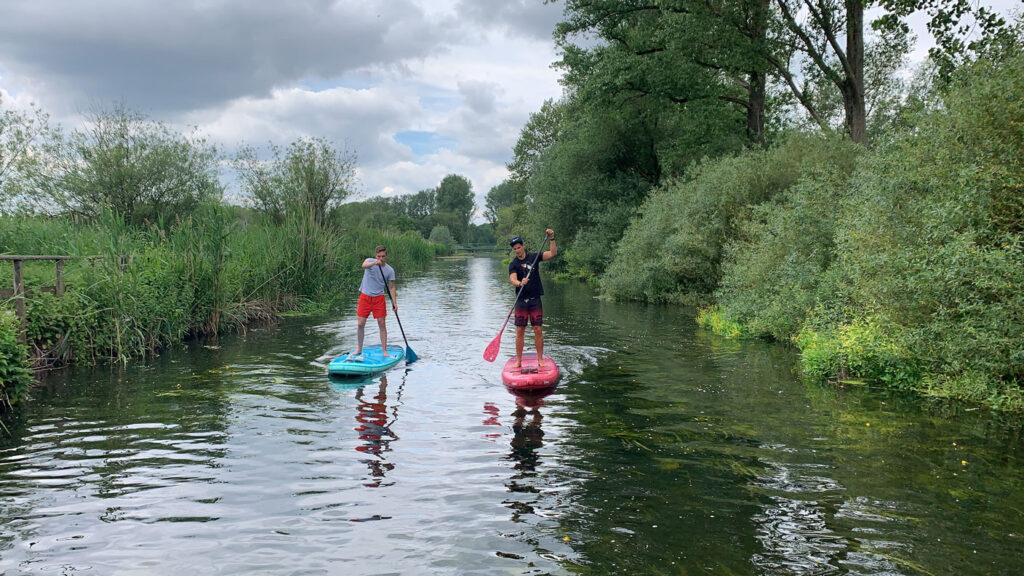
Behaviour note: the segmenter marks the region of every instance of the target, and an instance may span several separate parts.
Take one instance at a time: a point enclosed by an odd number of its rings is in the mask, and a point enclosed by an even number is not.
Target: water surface
[[[1024,476],[1020,419],[876,390],[803,384],[793,372],[794,352],[781,345],[724,341],[694,327],[692,310],[599,301],[585,285],[545,282],[546,351],[563,367],[563,380],[550,395],[514,396],[500,384],[500,366],[512,350],[512,327],[506,328],[498,362],[486,363],[481,354],[503,323],[513,298],[500,260],[442,260],[417,278],[399,278],[399,311],[409,343],[421,360],[378,377],[355,381],[328,379],[325,363],[355,345],[354,310],[328,319],[297,319],[177,350],[128,368],[68,369],[50,378],[0,445],[0,574],[772,574],[983,575],[1024,573]],[[391,343],[405,344],[391,318]],[[368,343],[376,343],[376,327],[369,323]]]

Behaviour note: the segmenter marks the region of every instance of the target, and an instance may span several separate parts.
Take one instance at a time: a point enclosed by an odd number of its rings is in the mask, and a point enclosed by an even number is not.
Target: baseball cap
[[[523,239],[518,236],[514,236],[516,237],[512,237],[509,241],[510,246],[513,246],[518,243],[520,244],[524,244]]]

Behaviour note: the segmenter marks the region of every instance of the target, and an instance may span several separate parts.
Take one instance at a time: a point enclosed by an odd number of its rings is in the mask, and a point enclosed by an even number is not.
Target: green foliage
[[[525,186],[522,182],[511,180],[507,180],[492,188],[487,194],[485,202],[486,206],[484,214],[490,224],[497,225],[500,211],[504,208],[512,207],[521,204],[525,201],[527,191]]]
[[[26,362],[27,356],[26,347],[19,342],[18,337],[19,322],[14,312],[0,308],[0,417],[28,396],[32,375]]]
[[[747,331],[744,325],[725,316],[720,307],[715,305],[701,307],[698,311],[696,321],[699,326],[710,330],[717,334],[730,338],[740,338],[748,335]]]
[[[543,230],[550,227],[564,240],[560,248],[563,258],[556,262],[556,266],[566,264],[573,250],[587,251],[591,248],[583,243],[594,238],[586,232],[601,226],[601,246],[606,249],[619,238],[628,223],[627,217],[643,200],[651,186],[660,176],[655,157],[651,155],[649,146],[637,142],[637,134],[619,119],[605,117],[579,121],[568,130],[558,144],[548,151],[530,182],[528,201],[521,209],[515,208],[506,214],[517,219],[512,226],[517,230]],[[577,270],[586,276],[601,273],[608,258],[598,260],[585,256],[578,259]],[[584,263],[594,263],[597,268],[587,268]],[[576,235],[583,232],[583,241],[578,241]],[[499,219],[499,230],[504,223]]]
[[[494,227],[491,223],[478,224],[470,224],[468,229],[465,243],[469,245],[495,245],[497,241],[494,231]]]
[[[443,179],[436,189],[435,194],[436,210],[438,214],[451,215],[447,225],[456,241],[460,243],[464,242],[472,214],[475,209],[474,195],[472,191],[472,183],[464,177],[450,173]]]
[[[358,228],[371,228],[386,232],[403,232],[413,230],[418,230],[417,222],[405,213],[405,207],[402,201],[403,197],[392,199],[379,197],[363,201],[346,203],[336,207],[331,213],[330,219],[334,226],[340,229],[348,230]]]
[[[857,377],[879,382],[891,387],[907,389],[918,383],[921,377],[921,366],[907,345],[907,335],[904,328],[879,316],[865,316],[822,332],[807,328],[794,337],[795,342],[801,350],[803,367],[806,375],[816,379]]]
[[[868,156],[855,175],[849,197],[845,199],[837,235],[837,255],[829,286],[846,288],[823,291],[820,306],[808,321],[822,333],[842,335],[842,328],[864,322],[862,310],[873,310],[872,317],[888,319],[875,327],[883,332],[878,340],[891,343],[905,354],[920,376],[913,385],[931,393],[980,398],[991,404],[1016,402],[1024,376],[1024,324],[1016,320],[1024,316],[1024,230],[1024,107],[1019,96],[1024,90],[1024,56],[1019,49],[997,61],[981,60],[959,72],[942,98],[943,104],[915,121],[917,128]],[[881,356],[868,356],[861,364],[844,362],[850,375],[879,378],[890,373]],[[805,366],[812,375],[821,372],[807,365],[805,350]]]
[[[430,234],[428,241],[446,246],[449,250],[454,249],[457,243],[445,225],[439,225],[434,227]]]
[[[720,284],[714,297],[724,313],[742,324],[750,334],[787,341],[801,329],[805,316],[817,305],[819,284],[836,256],[835,237],[841,204],[858,149],[846,141],[837,140],[822,144],[838,148],[825,161],[836,161],[839,165],[826,165],[816,169],[772,200],[752,207],[738,222],[734,237],[726,244]]]
[[[279,223],[287,217],[310,220],[316,226],[326,225],[328,213],[352,193],[356,179],[356,154],[337,147],[326,139],[302,137],[294,141],[285,149],[270,144],[271,160],[264,162],[253,147],[243,147],[235,159],[235,166],[239,173],[244,191],[249,194],[253,206]]]
[[[34,105],[26,113],[4,107],[2,92],[0,94],[0,214],[11,213],[19,209],[31,209],[35,203],[28,193],[33,188],[32,183],[40,169],[44,156],[38,153],[54,135],[48,125],[48,116]]]
[[[778,196],[807,174],[832,166],[848,163],[849,148],[835,144],[834,138],[794,135],[778,146],[765,150],[754,150],[740,155],[708,161],[696,167],[689,178],[668,183],[648,198],[614,250],[612,261],[601,281],[602,293],[611,298],[669,302],[698,302],[707,299],[717,287],[722,275],[722,264],[726,243],[737,235],[738,225],[751,208]]]
[[[93,362],[109,358],[123,361],[171,346],[190,335],[211,334],[259,320],[268,320],[285,311],[314,302],[323,310],[348,300],[360,274],[359,261],[378,244],[387,244],[394,264],[408,273],[449,249],[426,242],[415,231],[397,235],[363,228],[344,232],[308,226],[310,220],[288,219],[280,225],[258,219],[251,222],[237,219],[237,211],[218,205],[207,205],[169,226],[141,229],[126,225],[120,217],[110,212],[83,226],[70,219],[0,218],[0,248],[25,253],[52,253],[78,255],[64,267],[68,289],[62,298],[36,291],[27,297],[29,342],[34,355],[54,361]],[[53,264],[48,263],[27,280],[30,287],[53,283]]]
[[[147,221],[170,220],[187,214],[202,202],[220,199],[223,190],[217,176],[218,160],[217,150],[200,137],[179,135],[161,123],[153,122],[120,104],[110,110],[94,113],[89,119],[88,129],[73,132],[67,140],[59,142],[46,167],[53,173],[43,181],[43,189],[53,203],[63,211],[92,218],[108,209],[128,223],[137,225]]]

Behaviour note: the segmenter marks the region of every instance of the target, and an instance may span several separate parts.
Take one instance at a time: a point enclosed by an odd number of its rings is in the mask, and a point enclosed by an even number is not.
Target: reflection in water
[[[529,500],[505,500],[504,505],[512,510],[512,522],[523,522],[522,516],[528,514],[536,514],[537,495],[543,491],[545,487],[537,485],[537,470],[542,462],[539,450],[544,446],[544,432],[541,425],[543,418],[540,408],[544,405],[542,398],[549,395],[554,391],[554,387],[548,389],[528,392],[510,391],[516,397],[516,406],[512,413],[513,420],[512,427],[513,434],[510,443],[511,449],[507,459],[512,462],[514,471],[507,484],[509,492],[530,495]]]
[[[381,375],[376,395],[368,396],[366,387],[359,387],[356,391],[355,397],[358,402],[356,419],[359,424],[354,430],[359,433],[358,437],[363,443],[356,446],[355,450],[371,456],[362,460],[369,468],[369,477],[363,486],[372,487],[388,486],[393,483],[382,483],[388,471],[394,470],[394,464],[387,461],[385,454],[391,450],[391,441],[398,439],[391,428],[397,419],[397,403],[393,410],[392,420],[388,422],[387,405],[387,390],[388,382],[387,375]]]
[[[828,525],[828,513],[824,505],[814,498],[826,490],[841,490],[840,486],[830,479],[816,476],[794,476],[790,468],[782,465],[775,465],[771,476],[760,478],[758,484],[762,487],[785,495],[773,495],[760,513],[752,517],[757,529],[757,537],[765,552],[752,555],[753,564],[773,572],[782,572],[788,574],[831,574],[839,572],[840,557],[850,548],[844,538],[836,534]]]

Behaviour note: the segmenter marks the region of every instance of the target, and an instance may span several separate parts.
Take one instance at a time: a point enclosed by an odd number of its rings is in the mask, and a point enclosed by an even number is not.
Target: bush
[[[8,411],[28,396],[32,375],[26,362],[27,354],[26,347],[20,343],[18,338],[19,322],[17,316],[10,310],[0,309],[0,416]]]
[[[888,321],[873,327],[886,332],[878,340],[892,344],[914,365],[905,378],[918,378],[914,386],[928,393],[981,398],[991,405],[1014,405],[1024,382],[1024,275],[1024,111],[1024,55],[1019,50],[1001,62],[980,61],[959,72],[959,77],[942,97],[943,105],[916,119],[916,128],[867,157],[852,180],[851,195],[845,200],[838,230],[834,285],[845,284],[847,288],[823,294],[820,309],[829,319],[812,317],[810,323],[834,334],[863,321],[864,309]],[[891,374],[886,355],[868,355],[858,363],[846,362],[845,369],[852,375],[881,378]],[[798,340],[805,353],[805,367],[814,374],[806,359],[814,341]],[[901,377],[895,381],[906,387],[908,380]]]
[[[877,316],[866,316],[823,332],[806,328],[793,338],[802,352],[802,362],[805,374],[814,379],[859,377],[884,383],[895,388],[908,389],[918,383],[921,377],[919,363],[907,346],[906,329]]]
[[[834,142],[833,146],[847,151],[838,166],[826,166],[798,182],[775,199],[755,207],[737,224],[737,236],[727,243],[722,268],[722,278],[715,297],[724,314],[742,324],[750,334],[787,341],[801,329],[805,316],[816,306],[819,285],[835,257],[835,231],[838,223],[840,203],[846,191],[856,149],[850,143]]]
[[[805,175],[823,166],[834,166],[849,162],[850,147],[841,145],[831,138],[793,134],[778,147],[763,151],[751,151],[737,156],[717,159],[696,167],[690,177],[664,186],[648,198],[616,247],[610,264],[601,280],[602,293],[612,298],[691,303],[706,300],[717,287],[722,276],[721,264],[726,243],[737,234],[737,224],[750,208],[776,197]]]

